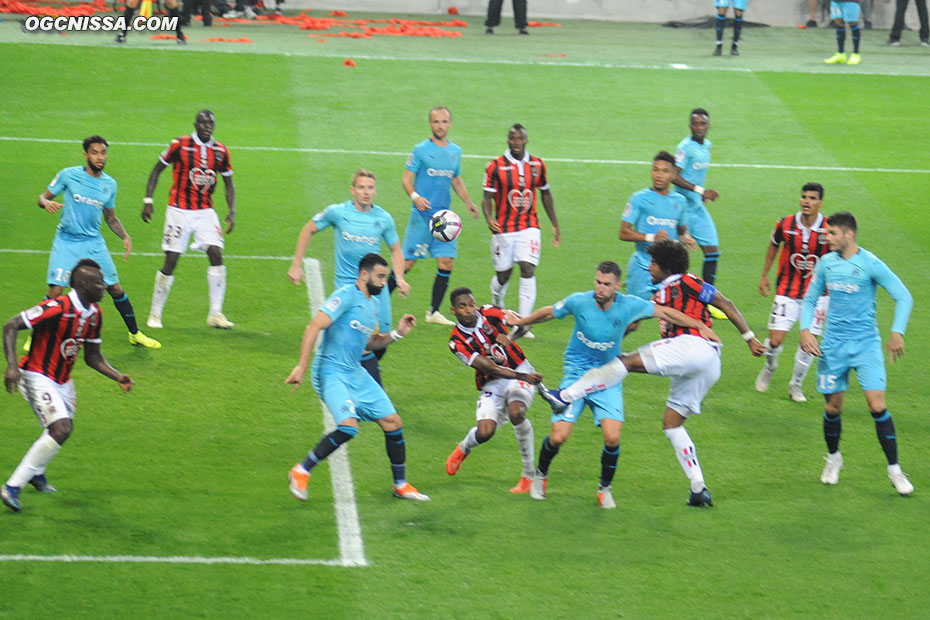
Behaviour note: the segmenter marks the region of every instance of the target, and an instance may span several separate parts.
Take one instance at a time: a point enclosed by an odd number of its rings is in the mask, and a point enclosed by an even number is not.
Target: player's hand
[[[815,336],[808,330],[802,330],[800,334],[800,345],[802,350],[816,356],[821,356],[821,350],[818,342]]]
[[[479,210],[477,206],[473,202],[469,201],[466,205],[469,211],[472,215],[474,219],[479,219]]]
[[[299,387],[306,373],[306,368],[299,365],[296,365],[285,380],[285,384],[293,384],[294,386],[290,393],[294,394]]]
[[[561,241],[561,236],[559,227],[555,224],[552,228],[552,233],[553,237],[552,242],[553,247],[556,248],[560,247]]]
[[[669,238],[668,230],[664,229],[659,230],[655,235],[655,237],[654,241],[656,242],[664,240]]]
[[[903,336],[897,332],[893,332],[892,331],[887,343],[886,348],[888,352],[890,362],[893,363],[904,354],[904,349]]]
[[[431,204],[429,200],[422,196],[420,196],[415,200],[413,202],[414,205],[420,212],[427,211],[431,208]]]
[[[300,286],[299,285],[306,280],[302,269],[300,265],[292,263],[288,268],[287,275],[292,284]]]
[[[11,394],[15,394],[17,390],[22,373],[18,367],[14,365],[15,366],[8,366],[5,373],[5,386],[7,391]]]
[[[691,251],[696,251],[700,248],[696,240],[689,234],[687,233],[680,237],[680,241]]]
[[[227,226],[225,230],[225,234],[230,234],[233,230],[235,223],[235,211],[230,211],[225,219]]]
[[[124,248],[123,259],[124,261],[128,261],[128,259],[131,253],[132,247],[132,243],[131,236],[127,233],[123,239],[123,250]]]
[[[758,357],[762,355],[765,351],[765,345],[761,342],[755,337],[754,337],[747,342],[753,356]]]
[[[500,225],[497,221],[492,219],[493,220],[487,220],[487,224],[492,233],[501,233],[502,231]]]
[[[536,372],[528,373],[527,372],[525,381],[533,385],[537,385],[541,383],[543,379],[543,375]]]
[[[700,335],[706,339],[714,342],[721,343],[720,338],[709,328],[705,325],[702,324],[699,330]]]
[[[404,280],[398,280],[397,282],[396,291],[400,297],[405,298],[408,296],[410,289],[410,284]]]
[[[525,324],[523,317],[519,315],[511,310],[504,310],[504,319],[507,324],[513,326],[520,326]]]
[[[416,320],[413,314],[405,314],[400,319],[397,324],[397,328],[398,333],[402,336],[406,336],[412,329],[416,324]]]
[[[62,203],[46,199],[44,202],[43,207],[47,212],[53,214],[59,211],[63,207]]]
[[[502,333],[500,333],[496,336],[495,340],[497,343],[504,347],[510,346],[513,342],[509,336]]]
[[[147,223],[151,220],[153,213],[153,205],[145,203],[143,207],[141,214],[142,221]]]
[[[716,200],[719,196],[719,191],[712,189],[705,189],[702,199],[704,201],[712,201]]]
[[[770,288],[770,281],[767,274],[762,276],[759,283],[758,290],[759,294],[764,297],[768,297]]]
[[[130,392],[135,383],[129,375],[124,374],[120,374],[116,379],[117,382],[122,390],[127,393]]]

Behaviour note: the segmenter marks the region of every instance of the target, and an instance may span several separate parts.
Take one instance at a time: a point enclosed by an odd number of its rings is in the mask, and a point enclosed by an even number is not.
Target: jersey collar
[[[212,135],[208,142],[202,142],[196,132],[193,132],[191,135],[194,142],[196,144],[199,146],[211,146],[211,147],[215,144],[215,140]]]
[[[818,213],[818,215],[815,221],[811,227],[806,230],[810,230],[822,228],[822,224],[824,217],[822,213]],[[803,229],[806,228],[802,223],[803,211],[798,211],[795,217],[796,223],[798,227]]]
[[[78,295],[76,291],[73,288],[68,294],[68,296],[71,300],[75,307],[80,313],[83,317],[93,313],[93,308],[87,308],[82,304]]]
[[[477,319],[474,327],[467,327],[458,322],[457,321],[457,325],[458,329],[467,334],[472,335],[477,331],[479,331],[485,321],[484,316],[479,312],[477,312]]]
[[[529,162],[530,156],[527,150],[524,150],[524,155],[522,159],[518,160],[513,157],[510,152],[509,148],[505,151],[504,156],[507,160],[516,165],[517,164]]]

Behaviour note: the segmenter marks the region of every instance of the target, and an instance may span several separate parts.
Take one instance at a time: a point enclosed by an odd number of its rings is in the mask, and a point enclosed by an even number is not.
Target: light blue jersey
[[[696,185],[704,186],[708,168],[710,164],[710,149],[712,144],[706,137],[702,144],[695,141],[692,136],[688,136],[678,144],[675,155],[676,166],[680,169],[680,177]],[[700,194],[679,188],[677,190],[689,198],[694,197],[700,204],[701,198]]]
[[[311,218],[319,231],[333,226],[335,238],[334,249],[334,262],[335,266],[334,283],[336,287],[355,283],[358,277],[358,267],[362,258],[369,253],[380,253],[382,239],[387,246],[397,243],[399,239],[393,219],[389,213],[377,205],[373,205],[369,211],[360,211],[351,199],[343,203],[332,204]]]
[[[450,192],[452,179],[460,176],[461,148],[449,140],[446,147],[439,147],[429,138],[414,147],[408,159],[405,168],[416,175],[414,185],[415,191],[430,201],[431,209],[422,213],[412,205],[412,215],[418,215],[428,220],[436,211],[450,208],[451,200]]]
[[[313,362],[314,373],[319,369],[327,371],[350,372],[361,368],[360,360],[369,340],[377,331],[379,304],[377,298],[368,298],[354,283],[337,288],[327,299],[320,310],[328,315],[334,321],[323,333],[322,342]]]
[[[687,200],[680,194],[671,191],[666,195],[660,194],[651,188],[647,188],[633,194],[623,212],[622,221],[630,223],[635,231],[646,234],[655,234],[662,230],[666,231],[671,239],[678,239],[678,227],[686,225],[685,205]],[[628,264],[626,289],[628,294],[648,300],[658,287],[652,283],[649,267],[651,258],[646,249],[651,243],[644,241],[636,243]]]
[[[59,233],[72,237],[93,237],[100,236],[100,228],[103,209],[114,209],[118,183],[110,176],[102,171],[100,178],[89,175],[83,165],[62,169],[49,184],[48,191],[55,196],[63,192],[61,216],[57,229]]]

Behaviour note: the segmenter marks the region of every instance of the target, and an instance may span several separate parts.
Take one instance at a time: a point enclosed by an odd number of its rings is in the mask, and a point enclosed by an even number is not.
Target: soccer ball
[[[445,209],[439,211],[432,215],[429,225],[430,231],[433,237],[442,242],[448,242],[454,240],[460,233],[462,226],[462,222],[459,216],[452,210]]]

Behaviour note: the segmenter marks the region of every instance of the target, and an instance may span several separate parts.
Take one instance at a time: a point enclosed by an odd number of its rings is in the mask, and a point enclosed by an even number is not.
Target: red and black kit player
[[[3,503],[15,512],[21,511],[20,492],[28,482],[41,492],[56,492],[45,476],[46,467],[72,432],[76,393],[70,374],[78,354],[83,347],[86,365],[117,382],[127,393],[134,383],[131,378],[111,367],[100,352],[102,315],[98,304],[107,289],[98,262],[83,258],[73,269],[70,277],[72,289],[69,294],[48,299],[10,319],[3,327],[3,345],[6,358],[5,387],[11,394],[18,388],[32,408],[44,429],[0,491]],[[29,352],[17,362],[15,352],[17,331],[33,329],[32,343]]]
[[[755,389],[761,392],[767,391],[776,368],[786,334],[799,319],[803,299],[819,259],[829,251],[826,234],[824,216],[820,213],[823,203],[824,187],[818,183],[807,183],[801,188],[800,211],[778,220],[770,238],[758,290],[766,298],[771,290],[768,274],[780,247],[775,296],[768,323],[769,336],[765,341],[765,363],[755,381]],[[797,402],[806,402],[801,386],[813,362],[813,356],[802,350],[799,344],[796,352],[793,372],[788,388],[789,398]],[[829,302],[827,294],[819,297],[811,332],[817,336],[822,335]]]
[[[534,437],[532,424],[525,414],[532,403],[535,391],[533,386],[540,383],[543,378],[533,367],[520,347],[513,342],[501,309],[491,305],[478,307],[470,289],[461,286],[450,293],[451,310],[458,321],[450,334],[449,349],[462,363],[474,369],[476,385],[479,392],[476,413],[477,423],[456,446],[446,463],[446,470],[449,475],[455,474],[472,449],[490,439],[499,426],[511,421],[519,446],[523,470],[520,480],[511,493],[528,493],[534,469]]]
[[[482,208],[488,225],[492,233],[491,250],[495,273],[491,281],[492,304],[505,308],[504,301],[510,277],[515,263],[520,267],[520,277],[518,312],[525,317],[532,312],[536,299],[536,286],[535,269],[540,260],[541,237],[536,206],[536,191],[539,190],[542,202],[552,226],[553,246],[560,247],[560,231],[544,161],[527,153],[528,133],[522,125],[516,124],[509,129],[507,139],[508,149],[503,155],[492,160],[487,164],[483,188]]]
[[[192,235],[194,240],[191,248],[206,252],[209,260],[207,275],[209,294],[208,326],[229,330],[235,325],[222,314],[226,288],[226,268],[223,262],[224,234],[213,206],[212,195],[219,177],[223,178],[228,209],[225,234],[232,233],[235,220],[235,189],[232,177],[233,171],[227,147],[214,139],[215,115],[209,110],[202,110],[196,115],[193,134],[177,138],[162,152],[149,177],[142,212],[143,221],[150,222],[153,211],[153,195],[160,173],[169,165],[173,165],[173,182],[166,212],[162,245],[165,256],[164,266],[156,273],[152,304],[147,323],[150,328],[162,328],[162,313],[174,279],[173,273],[180,255],[185,252]]]

